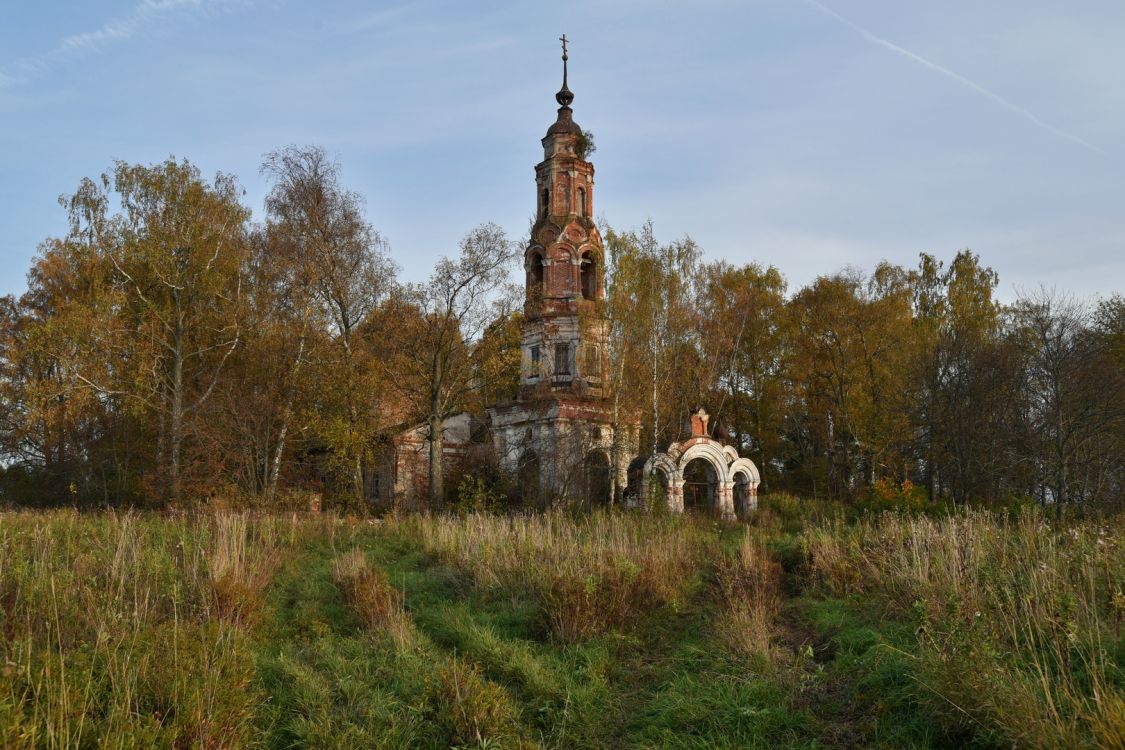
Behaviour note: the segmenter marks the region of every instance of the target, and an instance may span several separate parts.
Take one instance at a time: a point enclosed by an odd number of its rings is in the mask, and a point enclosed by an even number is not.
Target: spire
[[[563,78],[562,87],[556,95],[556,100],[562,107],[569,107],[574,98],[574,95],[569,89],[567,85],[567,63],[568,59],[567,46],[568,40],[564,33],[560,39],[562,44]]]
[[[569,105],[573,102],[574,95],[569,89],[567,83],[567,65],[568,57],[567,46],[568,40],[565,34],[559,39],[562,43],[563,79],[562,86],[556,95],[556,101],[561,105],[558,110],[558,118],[548,131],[548,136],[564,133],[574,135],[581,135],[581,128],[572,120],[572,111]]]

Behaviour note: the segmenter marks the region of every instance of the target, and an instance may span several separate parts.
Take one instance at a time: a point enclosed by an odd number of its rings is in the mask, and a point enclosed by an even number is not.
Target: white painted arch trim
[[[682,511],[682,489],[684,485],[684,472],[690,461],[702,459],[710,463],[715,471],[719,493],[720,511],[733,518],[734,512],[732,491],[738,479],[744,478],[749,492],[749,509],[753,510],[757,504],[756,499],[757,489],[760,483],[760,471],[749,458],[740,457],[732,446],[723,446],[715,440],[703,440],[689,445],[683,452],[679,452],[680,445],[673,444],[667,453],[656,454],[646,461],[641,486],[642,494],[647,498],[652,481],[659,473],[668,491],[667,500],[670,508],[675,511]]]
[[[731,481],[732,477],[729,471],[725,451],[718,443],[708,441],[691,445],[679,458],[677,462],[677,473],[681,479],[687,466],[691,461],[701,458],[710,463],[715,468],[718,483],[726,483]]]
[[[646,463],[644,467],[644,476],[646,480],[656,472],[662,473],[665,477],[665,481],[670,482],[677,477],[677,467],[665,453],[661,453],[650,458]]]
[[[757,467],[750,459],[740,457],[731,464],[729,468],[732,480],[739,474],[745,475],[751,488],[756,488],[760,483],[760,474]]]

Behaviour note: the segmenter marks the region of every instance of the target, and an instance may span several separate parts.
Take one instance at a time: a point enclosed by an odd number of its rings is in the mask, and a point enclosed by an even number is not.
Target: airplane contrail
[[[1073,134],[1060,129],[1044,121],[1036,115],[975,82],[943,66],[926,59],[908,50],[872,33],[816,0],[804,0],[807,4],[857,33],[871,42],[906,57],[919,64],[954,80],[995,102],[1005,108],[1022,116],[1041,128],[1053,134],[1071,141],[1100,154],[1107,155],[1106,151]]]

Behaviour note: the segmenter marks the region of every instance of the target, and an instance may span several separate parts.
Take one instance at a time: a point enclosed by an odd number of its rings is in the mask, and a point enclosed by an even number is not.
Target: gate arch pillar
[[[682,513],[684,509],[684,487],[685,481],[682,475],[677,473],[676,476],[670,477],[669,481],[667,499],[669,510],[676,513]]]
[[[717,509],[720,516],[723,520],[736,520],[736,516],[734,502],[734,481],[727,480],[719,482],[717,504]]]

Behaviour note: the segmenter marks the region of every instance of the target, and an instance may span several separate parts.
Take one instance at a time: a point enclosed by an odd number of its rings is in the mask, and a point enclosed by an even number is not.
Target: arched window
[[[578,196],[579,216],[587,216],[587,203],[586,192],[583,187],[578,187]]]
[[[596,299],[598,283],[596,259],[592,253],[587,252],[582,255],[581,264],[581,272],[580,287],[583,298],[590,300]]]
[[[540,295],[542,286],[544,281],[544,267],[542,255],[538,252],[534,252],[529,255],[527,271],[527,291],[529,296]]]
[[[542,215],[546,216],[550,214],[550,192],[548,188],[544,188],[541,193],[542,205]]]
[[[529,359],[528,378],[538,378],[541,373],[541,351],[539,345],[532,345],[529,350]]]

